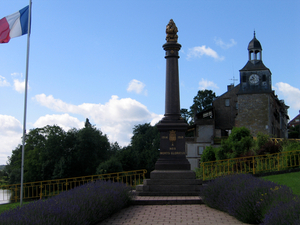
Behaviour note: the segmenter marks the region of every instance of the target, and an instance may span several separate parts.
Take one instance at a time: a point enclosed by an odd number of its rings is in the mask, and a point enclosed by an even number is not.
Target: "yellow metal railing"
[[[252,156],[222,160],[206,162],[201,163],[200,167],[202,170],[202,180],[208,180],[213,179],[220,176],[227,175],[235,173],[250,173],[254,174],[264,172],[278,171],[293,167],[300,167],[300,150],[296,151],[291,151],[272,154]]]
[[[73,188],[84,184],[90,182],[98,180],[109,180],[113,182],[119,182],[124,183],[131,186],[135,186],[142,183],[145,178],[145,174],[147,173],[147,170],[143,169],[144,170],[127,171],[115,173],[104,174],[78,177],[50,180],[25,183],[23,183],[23,199],[34,199],[38,198],[40,199],[44,197],[53,196],[58,194],[63,191],[69,190]],[[12,184],[10,185],[0,185],[0,201],[13,201],[17,202],[20,198],[20,184]]]
[[[276,144],[277,144],[285,140],[292,141],[296,141],[300,142],[300,139],[291,139],[277,138],[270,138],[270,140]]]

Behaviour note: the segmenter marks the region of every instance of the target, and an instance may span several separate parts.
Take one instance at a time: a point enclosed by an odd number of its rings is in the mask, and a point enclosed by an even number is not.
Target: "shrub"
[[[228,156],[225,151],[223,147],[222,149],[222,145],[221,147],[215,148],[215,154],[216,160],[223,160],[228,158]]]
[[[281,212],[283,218],[285,209],[283,207],[275,208],[279,205],[287,204],[292,201],[296,201],[299,205],[300,200],[298,196],[293,195],[291,189],[286,186],[280,186],[270,181],[263,180],[255,177],[249,174],[236,174],[233,175],[217,178],[206,185],[208,186],[203,186],[201,190],[201,194],[203,197],[203,201],[209,206],[229,213],[229,214],[246,223],[256,224],[261,222],[268,221],[271,216],[267,216],[275,212]],[[291,217],[291,221],[299,220],[298,207],[294,209],[290,206],[290,215],[298,215],[298,217]],[[295,223],[280,223],[283,224],[297,224]]]
[[[205,148],[201,157],[201,162],[215,161],[216,160],[214,148],[211,146],[209,146]]]
[[[269,135],[261,133],[262,132],[258,132],[257,137],[257,144],[259,148],[260,148],[269,141],[270,137]]]
[[[258,155],[262,155],[269,154],[279,153],[281,151],[281,147],[280,143],[274,143],[274,142],[270,140],[264,144],[260,149],[258,152]]]
[[[103,181],[96,181],[80,186],[69,191],[65,191],[58,195],[46,200],[39,200],[28,204],[0,214],[0,220],[2,225],[41,225],[39,224],[48,225],[75,225],[94,224],[107,218],[112,214],[128,205],[130,201],[130,196],[129,189],[124,184],[118,183],[114,183]]]
[[[297,199],[293,199],[288,202],[278,202],[278,204],[272,207],[265,215],[263,222],[264,225],[275,225],[290,224],[295,225],[300,224],[300,202],[299,198]]]
[[[295,141],[287,140],[289,141],[284,141],[282,144],[282,152],[292,151],[296,150],[300,150],[300,142],[296,141]]]
[[[250,130],[244,127],[234,127],[230,135],[227,140],[222,141],[222,147],[226,153],[227,154],[227,158],[235,158],[240,156],[248,152],[253,145],[253,138],[251,135]]]
[[[119,160],[115,157],[113,156],[108,160],[102,163],[97,167],[96,174],[101,174],[112,173],[119,172],[123,171],[122,165]]]

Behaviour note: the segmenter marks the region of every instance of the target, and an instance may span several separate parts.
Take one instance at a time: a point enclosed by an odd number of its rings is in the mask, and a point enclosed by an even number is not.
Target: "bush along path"
[[[105,219],[114,213],[129,205],[131,200],[130,189],[123,184],[119,183],[113,183],[105,181],[96,181],[80,186],[69,191],[62,192],[58,195],[45,200],[39,200],[8,211],[3,212],[0,216],[0,224],[3,225],[82,225],[92,225]]]
[[[245,223],[253,224],[276,225],[290,224],[292,225],[300,224],[300,196],[294,195],[289,187],[283,185],[279,185],[275,183],[257,178],[249,174],[238,174],[217,178],[206,185],[202,187],[201,193],[204,203],[211,207],[228,213]]]

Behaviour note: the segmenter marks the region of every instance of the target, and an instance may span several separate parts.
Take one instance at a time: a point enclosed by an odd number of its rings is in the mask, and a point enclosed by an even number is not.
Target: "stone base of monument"
[[[155,170],[150,173],[150,179],[144,180],[143,185],[136,186],[136,194],[139,196],[200,196],[200,188],[203,181],[196,179],[195,171],[187,170]]]

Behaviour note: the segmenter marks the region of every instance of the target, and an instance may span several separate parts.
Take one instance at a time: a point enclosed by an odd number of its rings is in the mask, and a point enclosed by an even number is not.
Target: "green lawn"
[[[279,184],[285,185],[291,188],[294,194],[300,195],[300,172],[293,172],[289,173],[282,174],[276,175],[261,177],[266,180],[272,181]]]
[[[15,202],[17,203],[2,204],[0,204],[0,214],[5,211],[16,208],[16,207],[20,206],[20,202]],[[28,202],[23,202],[23,205],[30,203],[30,201]]]

